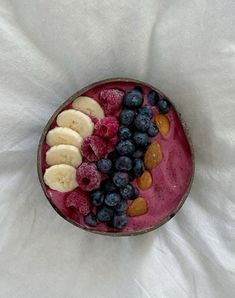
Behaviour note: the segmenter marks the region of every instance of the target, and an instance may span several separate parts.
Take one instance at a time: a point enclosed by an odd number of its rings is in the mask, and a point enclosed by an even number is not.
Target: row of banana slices
[[[58,126],[49,131],[46,137],[46,143],[51,147],[46,153],[46,162],[50,167],[45,171],[44,178],[45,183],[52,189],[62,192],[67,192],[77,188],[76,175],[76,169],[82,162],[82,157],[80,149],[83,139],[93,134],[94,125],[91,119],[88,115],[100,119],[104,117],[104,113],[103,110],[97,101],[89,97],[81,96],[73,101],[72,105],[72,109],[65,110],[58,115],[56,121]]]

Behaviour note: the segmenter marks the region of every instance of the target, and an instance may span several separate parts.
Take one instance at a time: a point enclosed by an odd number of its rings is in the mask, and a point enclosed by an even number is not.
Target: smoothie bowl
[[[120,78],[97,82],[79,91],[62,104],[52,116],[45,127],[40,140],[38,151],[38,175],[43,190],[47,198],[55,210],[65,219],[71,223],[85,230],[105,235],[120,236],[134,235],[147,232],[157,228],[174,216],[180,208],[188,195],[192,182],[194,170],[194,161],[192,148],[186,127],[170,100],[156,88],[140,81]]]

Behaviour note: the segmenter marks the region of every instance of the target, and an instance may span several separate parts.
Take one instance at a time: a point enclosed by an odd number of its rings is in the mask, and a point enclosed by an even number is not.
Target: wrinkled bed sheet
[[[118,298],[167,297],[233,298],[235,290],[235,260],[234,256],[235,240],[235,93],[235,1],[199,0],[140,1],[120,0],[99,1],[65,0],[0,0],[0,138],[1,142],[0,155],[0,298],[76,298]],[[62,102],[80,88],[94,81],[117,76],[136,78],[151,83],[163,91],[173,100],[188,124],[194,145],[196,166],[194,183],[190,194],[182,209],[171,221],[157,230],[148,234],[129,238],[114,238],[95,235],[82,231],[60,218],[51,207],[45,198],[39,184],[36,171],[36,152],[40,134],[49,117]]]

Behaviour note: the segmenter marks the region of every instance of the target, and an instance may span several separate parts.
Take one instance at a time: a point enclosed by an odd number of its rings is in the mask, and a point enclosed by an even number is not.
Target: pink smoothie
[[[193,172],[193,163],[191,150],[180,120],[174,108],[171,106],[169,113],[166,114],[170,122],[170,130],[165,138],[159,133],[152,141],[155,139],[159,142],[163,155],[163,159],[158,167],[152,170],[153,183],[152,187],[145,191],[140,190],[140,195],[146,199],[148,204],[148,211],[145,215],[134,217],[129,217],[128,225],[122,230],[123,233],[127,232],[129,233],[139,231],[153,227],[165,220],[169,216],[173,215],[174,211],[180,203],[183,197],[187,191],[190,184]],[[61,193],[47,188],[47,192],[52,204],[66,217],[74,221],[78,224],[89,229],[94,229],[85,225],[82,216],[66,208],[64,204],[64,200],[68,193]],[[100,85],[82,94],[97,99],[101,90],[108,88],[117,88],[126,91],[131,89],[137,85],[131,82],[113,82]],[[95,229],[103,232],[120,232],[120,230],[115,230],[103,224],[99,223]],[[45,159],[45,154],[49,147],[44,143],[42,147],[42,171],[44,172],[47,167]],[[145,99],[144,104],[147,105],[147,95],[151,89],[145,85],[137,84],[142,87]],[[63,108],[66,109],[71,108],[71,103]],[[49,129],[56,126],[55,120]],[[155,116],[158,112],[157,109],[153,108]],[[136,187],[136,181],[132,182]]]

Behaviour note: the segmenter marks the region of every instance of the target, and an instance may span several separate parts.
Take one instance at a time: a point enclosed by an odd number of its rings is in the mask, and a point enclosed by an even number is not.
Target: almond
[[[168,133],[170,128],[170,124],[169,120],[166,116],[162,114],[158,114],[157,116],[156,114],[155,120],[155,124],[156,124],[158,128],[160,133],[164,136],[166,136]]]
[[[139,216],[145,214],[148,210],[148,208],[146,200],[142,197],[137,197],[139,198],[135,199],[129,207],[128,210],[128,216],[132,217]]]

